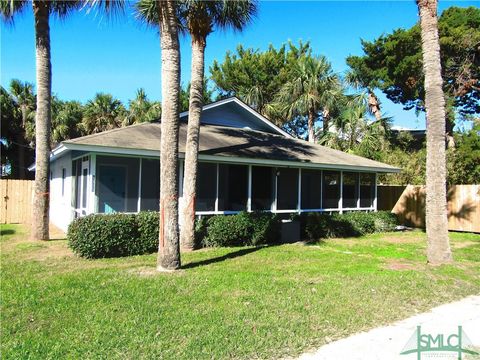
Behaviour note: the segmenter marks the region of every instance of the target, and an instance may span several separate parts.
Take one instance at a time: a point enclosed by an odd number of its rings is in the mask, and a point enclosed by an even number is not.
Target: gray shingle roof
[[[355,167],[368,169],[373,168],[380,171],[396,172],[400,169],[386,164],[346,153],[316,144],[312,144],[305,141],[253,130],[201,124],[200,137],[199,155],[212,155],[226,157],[249,158],[273,161],[290,161],[339,167],[344,168]],[[156,122],[134,125],[74,139],[63,142],[68,148],[68,144],[102,147],[112,147],[126,149],[135,149],[160,151],[160,143],[161,123]],[[179,152],[184,154],[187,129],[186,123],[182,122],[179,133]]]

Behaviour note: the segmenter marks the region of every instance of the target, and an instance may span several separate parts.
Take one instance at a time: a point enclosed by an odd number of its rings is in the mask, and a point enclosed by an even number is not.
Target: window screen
[[[323,194],[322,198],[323,208],[328,209],[334,209],[338,208],[339,201],[340,197],[340,173],[332,171],[323,171]]]
[[[215,211],[215,206],[217,183],[217,164],[213,163],[198,163],[197,183],[197,187],[196,192],[197,192],[196,201],[196,211]]]
[[[277,210],[287,210],[296,209],[298,204],[298,169],[284,168],[277,168]]]
[[[343,203],[343,208],[357,208],[358,190],[358,173],[344,172],[343,175],[343,189],[342,193]]]
[[[321,209],[321,170],[302,170],[301,177],[301,209]]]
[[[374,198],[375,194],[375,174],[362,173],[360,176],[360,207],[373,207]]]
[[[274,197],[274,169],[269,167],[252,166],[252,210],[271,210],[272,205]]]
[[[219,206],[218,210],[223,211],[239,211],[246,210],[248,197],[248,166],[242,165],[220,164],[219,167]]]

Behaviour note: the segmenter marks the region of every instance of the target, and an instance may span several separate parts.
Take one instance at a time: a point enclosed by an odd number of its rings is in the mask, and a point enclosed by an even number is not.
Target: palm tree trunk
[[[36,53],[36,72],[37,98],[35,128],[36,143],[35,150],[35,176],[33,200],[32,227],[31,238],[37,240],[49,240],[49,175],[50,171],[49,156],[50,149],[49,144],[51,121],[51,73],[50,50],[49,21],[49,5],[48,1],[33,1],[33,7],[35,23]]]
[[[330,112],[328,108],[325,108],[323,111],[322,115],[323,121],[322,126],[323,124],[323,135],[327,134],[329,130],[330,122]]]
[[[369,89],[368,92],[368,105],[372,114],[374,115],[377,121],[381,121],[381,115],[380,104],[377,97],[374,92]]]
[[[426,197],[426,221],[427,243],[427,256],[428,262],[435,265],[453,261],[449,243],[447,211],[446,176],[445,133],[445,101],[442,86],[440,55],[437,18],[437,0],[417,0],[420,16],[420,20],[422,41],[423,67],[425,75],[425,96],[427,127]]]
[[[159,9],[162,69],[162,101],[160,159],[160,205],[159,242],[159,248],[157,264],[157,270],[161,271],[178,269],[181,265],[180,258],[178,222],[178,150],[179,116],[180,68],[180,52],[175,7],[175,1],[159,1]]]
[[[200,36],[192,35],[192,51],[191,78],[188,125],[185,155],[185,160],[183,194],[183,212],[182,225],[180,233],[181,244],[182,250],[193,250],[195,246],[194,228],[195,218],[195,207],[196,191],[198,155],[200,128],[200,121],[203,101],[204,54],[206,43],[205,39]]]
[[[308,141],[314,143],[315,143],[315,135],[314,128],[315,116],[315,112],[311,109],[309,109],[308,116]]]

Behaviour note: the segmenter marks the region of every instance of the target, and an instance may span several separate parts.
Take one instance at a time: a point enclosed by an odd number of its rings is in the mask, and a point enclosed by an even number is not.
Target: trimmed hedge
[[[258,245],[278,242],[280,238],[280,230],[281,224],[279,219],[276,215],[268,213],[252,213],[242,212],[238,214],[225,216],[226,215],[214,216],[207,220],[206,231],[206,235],[203,239],[202,244],[207,247],[237,246],[254,245]]]
[[[398,223],[396,215],[386,211],[380,211],[376,212],[350,212],[342,214],[336,213],[331,214],[321,213],[307,213],[300,215],[300,219],[302,227],[302,232],[305,237],[311,240],[317,240],[321,238],[342,237],[353,237],[360,236],[377,232],[382,232],[393,231]]]
[[[94,214],[74,220],[69,226],[67,236],[69,245],[76,254],[86,258],[100,258],[139,255],[158,251],[159,216],[157,212],[147,211],[136,214]],[[257,245],[276,242],[280,237],[280,222],[276,216],[268,213],[249,213],[243,212],[236,215],[223,215],[198,218],[195,225],[195,238],[198,246],[232,246]]]
[[[136,215],[128,214],[118,214],[104,215],[94,214],[73,220],[68,229],[67,237],[69,245],[76,254],[86,258],[97,258],[126,256],[144,253],[147,246],[143,244],[139,233]]]
[[[69,227],[67,236],[69,245],[76,254],[86,258],[98,258],[126,256],[152,253],[158,250],[159,216],[157,212],[141,212],[137,214],[94,214],[74,220]],[[278,216],[270,213],[252,213],[242,212],[235,215],[221,215],[198,218],[195,225],[195,237],[197,245],[209,247],[257,245],[276,243],[280,241],[281,222]],[[375,232],[393,231],[398,222],[395,215],[385,211],[367,213],[363,212],[353,212],[342,214],[309,213],[294,216],[301,221],[303,237],[313,240],[322,238],[359,236]]]

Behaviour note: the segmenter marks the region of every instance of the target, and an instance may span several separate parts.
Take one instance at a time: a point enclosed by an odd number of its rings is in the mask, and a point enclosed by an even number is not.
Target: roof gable
[[[235,97],[222,100],[204,106],[202,110],[201,119],[201,124],[206,124],[224,126],[228,127],[248,129],[266,132],[291,138],[292,136],[271,122],[252,108]],[[180,118],[185,120],[188,119],[188,111],[187,111],[180,114]]]

